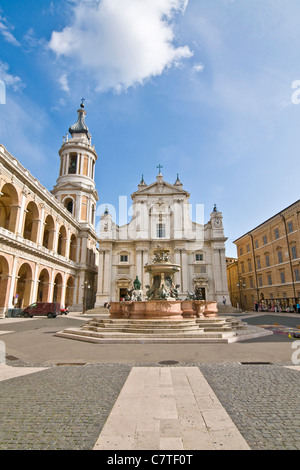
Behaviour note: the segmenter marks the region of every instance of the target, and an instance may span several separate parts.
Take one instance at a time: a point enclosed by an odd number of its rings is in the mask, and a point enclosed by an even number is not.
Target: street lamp
[[[241,278],[240,278],[238,283],[237,284],[238,289],[239,287],[240,303],[241,309],[243,310],[244,306],[243,308],[242,293],[242,289],[245,288],[246,288],[246,284],[244,280]]]
[[[91,287],[90,283],[87,281],[85,281],[83,287],[82,285],[83,291],[83,296],[82,301],[83,299],[83,314],[85,313],[86,309],[87,299],[87,295],[88,291]]]

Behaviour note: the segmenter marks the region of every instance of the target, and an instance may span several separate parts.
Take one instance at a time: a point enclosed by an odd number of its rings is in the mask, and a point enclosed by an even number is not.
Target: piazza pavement
[[[8,318],[0,319],[0,391],[0,450],[96,450],[112,452],[115,459],[125,450],[136,456],[143,451],[155,451],[157,455],[189,455],[202,450],[300,450],[300,360],[300,344],[291,332],[298,330],[299,314],[244,313],[241,318],[250,324],[263,325],[273,331],[273,335],[230,344],[93,344],[56,337],[55,333],[65,328],[81,325],[88,319],[77,313],[50,319],[36,317],[32,319]],[[140,464],[137,457],[136,467]]]

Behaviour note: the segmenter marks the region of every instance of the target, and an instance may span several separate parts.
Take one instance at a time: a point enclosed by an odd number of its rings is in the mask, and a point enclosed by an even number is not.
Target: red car
[[[39,303],[34,303],[29,306],[22,311],[21,314],[22,317],[26,318],[30,317],[31,318],[36,315],[39,316],[46,316],[49,318],[55,318],[60,312],[60,305],[59,303],[55,303],[37,302]]]
[[[70,312],[69,311],[67,307],[63,308],[61,306],[60,311],[61,315],[66,315]]]

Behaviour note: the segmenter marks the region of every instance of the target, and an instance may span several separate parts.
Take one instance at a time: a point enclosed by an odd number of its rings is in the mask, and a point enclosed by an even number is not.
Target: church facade
[[[184,189],[178,177],[173,185],[165,181],[160,171],[155,182],[147,185],[143,178],[138,186],[138,190],[132,194],[132,220],[124,226],[118,226],[113,222],[112,216],[107,209],[101,217],[99,237],[100,241],[98,279],[96,302],[96,307],[111,301],[118,301],[126,296],[127,289],[132,289],[134,281],[137,277],[145,294],[151,281],[144,267],[153,260],[155,251],[159,248],[169,253],[170,259],[181,267],[180,271],[174,276],[174,284],[179,285],[179,298],[185,299],[188,292],[195,292],[196,288],[201,289],[203,298],[207,300],[216,300],[220,305],[224,300],[230,304],[227,282],[225,254],[225,240],[222,214],[214,207],[209,220],[206,224],[202,222],[203,216],[199,217],[199,221],[193,222],[190,217],[189,193]]]

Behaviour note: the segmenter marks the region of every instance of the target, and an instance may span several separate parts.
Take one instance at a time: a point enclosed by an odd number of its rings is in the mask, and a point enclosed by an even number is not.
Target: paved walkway
[[[60,341],[53,336],[52,325],[47,328],[29,330],[16,327],[20,319],[13,319],[14,326],[4,331],[1,339],[10,345],[7,363],[0,364],[0,450],[82,450],[135,451],[147,449],[177,451],[207,449],[300,450],[300,366],[291,365],[291,354],[297,352],[292,346],[292,342],[257,342],[227,347],[221,346],[214,352],[223,362],[206,361],[210,349],[197,348],[198,354],[192,348],[188,355],[181,353],[177,358],[175,349],[160,348],[160,355],[156,356],[152,349],[144,346],[134,350],[135,360],[129,361],[121,346],[116,352],[118,360],[109,362],[93,345],[83,345],[76,342]],[[47,351],[55,351],[56,355],[50,364],[44,361],[45,354],[37,345],[38,339]],[[158,362],[163,359],[178,359],[179,363],[173,367],[163,366]],[[278,357],[282,346],[288,347],[289,354]],[[26,348],[29,343],[34,345],[34,354],[29,356]],[[29,360],[16,358],[24,349]],[[258,365],[255,361],[275,361]],[[241,361],[253,360],[254,364],[246,364]],[[8,334],[10,330],[16,330],[15,336]],[[113,351],[105,349],[105,355]],[[261,353],[255,356],[262,346]]]
[[[238,430],[197,367],[163,368],[141,368],[133,368],[105,425],[95,445],[94,450],[249,450],[250,448]]]
[[[45,367],[13,367],[3,364],[0,367],[0,450],[25,450],[97,450],[120,451],[157,450],[180,451],[191,450],[264,449],[268,450],[291,449],[300,450],[299,421],[300,406],[299,395],[300,366],[244,366],[237,364],[210,364],[197,366],[171,367],[133,367],[123,364],[94,364],[83,366]]]

